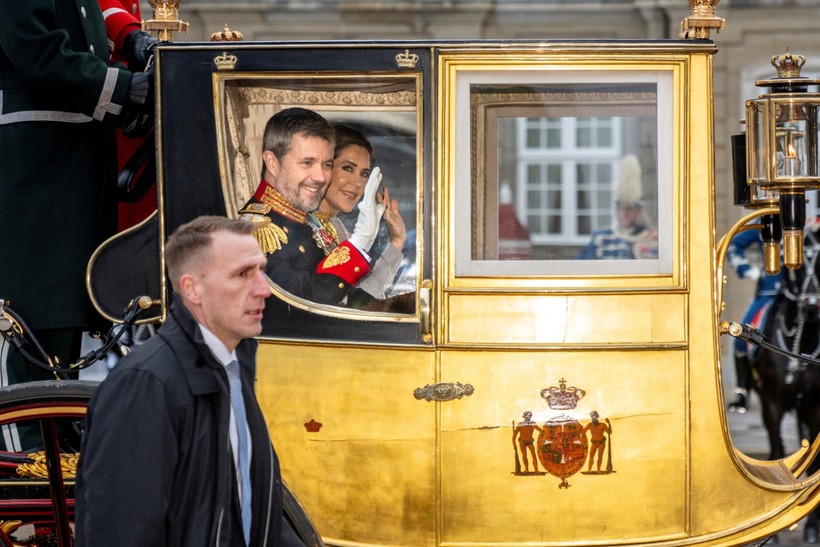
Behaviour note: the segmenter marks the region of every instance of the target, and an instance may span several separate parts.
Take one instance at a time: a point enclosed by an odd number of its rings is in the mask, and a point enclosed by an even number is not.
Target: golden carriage
[[[270,114],[289,106],[307,106],[334,120],[356,125],[374,137],[375,155],[415,237],[395,292],[415,292],[415,313],[370,312],[309,302],[272,287],[288,314],[268,318],[260,349],[257,387],[287,479],[328,545],[716,545],[749,543],[794,523],[816,506],[818,477],[800,478],[814,452],[807,445],[785,461],[758,461],[736,450],[728,433],[721,376],[719,316],[721,307],[722,255],[715,232],[712,58],[717,48],[707,39],[718,18],[694,10],[683,26],[693,39],[640,42],[241,43],[171,45],[158,49],[160,234],[199,213],[222,212],[233,216],[257,183],[261,129]],[[642,197],[657,234],[656,252],[628,260],[577,260],[578,247],[601,222],[619,159],[631,153],[643,164]],[[510,205],[531,234],[522,251],[504,224]]]
[[[157,48],[158,214],[116,240],[151,242],[150,277],[127,288],[93,290],[101,310],[113,317],[134,294],[147,294],[166,304],[169,290],[161,274],[162,241],[175,227],[201,214],[235,214],[259,181],[262,126],[273,112],[301,105],[372,134],[378,163],[413,235],[394,292],[414,293],[414,312],[369,311],[312,303],[272,286],[273,297],[287,313],[267,317],[260,347],[257,389],[288,485],[310,515],[325,544],[340,546],[742,545],[764,538],[798,521],[817,505],[819,476],[802,477],[818,446],[808,444],[782,461],[761,461],[741,453],[732,443],[724,410],[721,362],[722,247],[716,236],[712,60],[718,49],[707,37],[720,20],[692,3],[693,15],[684,22],[685,39],[657,41],[450,41],[430,42],[170,43]],[[649,254],[629,259],[581,260],[576,257],[590,235],[611,219],[612,181],[625,154],[637,157],[642,165],[641,196],[657,239]],[[530,234],[524,241],[509,230],[510,210]],[[94,259],[101,263],[119,260],[108,245]]]

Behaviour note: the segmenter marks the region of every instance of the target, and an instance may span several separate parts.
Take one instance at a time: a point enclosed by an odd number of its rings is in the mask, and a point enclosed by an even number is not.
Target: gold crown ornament
[[[541,391],[541,397],[545,399],[552,410],[568,410],[576,408],[578,401],[583,398],[586,394],[584,390],[574,387],[566,387],[566,380],[562,378],[559,382],[559,386],[553,386],[546,388]]]
[[[395,56],[396,61],[398,66],[402,68],[415,68],[417,64],[419,59],[418,55],[414,53],[410,53],[407,48],[403,53],[400,53]]]
[[[690,10],[690,15],[681,22],[680,38],[685,39],[709,39],[712,29],[719,33],[725,26],[725,19],[721,18],[716,15],[716,6],[720,0],[689,0]]]
[[[180,0],[147,0],[153,11],[153,18],[146,21],[142,20],[142,28],[147,31],[157,33],[157,38],[161,41],[165,41],[169,42],[173,40],[173,33],[179,31],[188,32],[189,24],[178,19]]]
[[[221,55],[214,58],[214,62],[218,70],[222,71],[233,70],[235,66],[237,61],[237,57],[233,54],[229,55],[224,50]]]
[[[210,41],[244,41],[244,36],[241,32],[229,29],[227,22],[222,31],[218,32],[212,33],[210,37]]]
[[[771,58],[771,63],[777,71],[778,78],[799,78],[801,70],[806,61],[806,57],[802,55],[795,55],[791,54],[788,46],[786,49],[786,53],[781,55],[773,55]]]

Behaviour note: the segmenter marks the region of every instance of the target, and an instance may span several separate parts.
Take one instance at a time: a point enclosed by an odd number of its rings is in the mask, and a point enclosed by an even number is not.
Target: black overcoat
[[[173,303],[170,316],[155,336],[122,359],[100,386],[88,406],[87,426],[79,460],[76,499],[76,547],[108,545],[122,547],[199,547],[244,545],[229,436],[230,401],[227,374],[205,343],[195,321],[183,306]],[[292,545],[280,539],[283,523],[282,486],[278,460],[269,437],[265,421],[253,391],[257,341],[245,339],[236,350],[240,365],[247,416],[253,442],[252,463],[253,512],[251,546]]]

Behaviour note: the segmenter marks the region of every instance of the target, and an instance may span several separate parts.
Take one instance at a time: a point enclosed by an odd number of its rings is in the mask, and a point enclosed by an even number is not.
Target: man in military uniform
[[[763,242],[759,230],[747,230],[739,233],[732,238],[726,253],[727,262],[733,267],[740,278],[756,281],[754,296],[742,318],[741,323],[760,327],[767,310],[778,294],[784,279],[785,269],[783,268],[775,275],[769,275],[749,259],[748,252],[762,260],[763,250]],[[728,411],[743,413],[747,411],[753,385],[752,365],[749,360],[749,343],[737,337],[734,342],[734,354],[736,377],[735,399],[728,404]]]
[[[4,257],[0,271],[0,298],[8,299],[52,354],[67,362],[78,358],[82,332],[92,327],[95,317],[85,286],[86,264],[97,246],[116,230],[116,208],[113,194],[116,177],[114,130],[124,113],[145,107],[151,96],[151,76],[110,66],[108,41],[101,11],[95,0],[29,0],[25,2],[5,3],[0,13],[0,208],[0,233],[4,234],[2,249]],[[8,353],[6,370],[0,370],[0,383],[5,384],[52,377],[50,373],[35,369],[13,350]]]
[[[268,262],[266,272],[272,281],[291,294],[319,303],[338,305],[371,270],[366,241],[377,232],[380,216],[376,210],[361,213],[352,237],[337,244],[328,232],[328,228],[310,213],[317,209],[329,183],[334,154],[334,133],[329,123],[319,114],[303,108],[288,108],[274,115],[267,123],[263,138],[263,177],[253,196],[240,211],[240,216],[257,224],[256,234]]]

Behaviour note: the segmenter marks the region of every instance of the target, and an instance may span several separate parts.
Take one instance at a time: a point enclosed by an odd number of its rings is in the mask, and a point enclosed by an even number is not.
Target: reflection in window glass
[[[590,258],[656,262],[652,264],[622,267],[622,271],[654,273],[671,269],[671,248],[665,248],[661,265],[658,218],[671,219],[671,148],[668,138],[671,121],[671,81],[668,74],[631,72],[627,75],[611,72],[600,75],[583,74],[537,75],[517,73],[513,76],[471,74],[461,89],[469,95],[470,126],[479,129],[472,134],[470,172],[471,234],[470,261],[549,261],[561,271],[570,272],[579,268],[602,273],[603,269],[569,264]],[[474,272],[504,272],[508,275],[554,270],[525,267],[506,268],[485,265]],[[671,235],[671,223],[660,230],[668,243]],[[664,160],[663,187],[657,166]],[[458,262],[456,272],[474,271]]]
[[[525,148],[533,150],[548,149],[560,149],[562,145],[562,131],[561,120],[556,118],[529,118],[525,120],[526,126],[526,143]]]
[[[555,247],[561,247],[560,252],[570,258],[580,253],[580,248],[596,230],[605,229],[615,221],[612,196],[617,164],[624,154],[622,131],[630,122],[618,117],[588,117],[544,118],[522,117],[513,119],[517,135],[527,135],[525,144],[516,149],[520,172],[526,172],[526,177],[516,176],[516,195],[527,196],[526,200],[517,200],[515,210],[525,219],[533,252],[530,260],[555,255]],[[561,138],[561,132],[551,141],[546,138],[549,128],[561,131],[573,138]],[[535,147],[536,142],[560,144],[558,146]],[[535,134],[545,136],[542,140],[531,138]],[[544,253],[541,246],[553,247]],[[523,142],[512,135],[514,143]]]
[[[561,116],[509,116],[510,123],[499,124],[498,176],[500,180],[512,180],[510,196],[517,220],[526,227],[531,248],[529,255],[517,253],[513,259],[539,260],[544,259],[602,258],[609,253],[583,252],[594,233],[612,228],[628,239],[630,234],[617,229],[618,218],[615,196],[618,184],[619,162],[627,155],[647,154],[654,157],[656,151],[652,145],[646,150],[640,150],[641,136],[648,130],[655,131],[656,120],[654,103],[647,107],[645,116],[588,116],[574,115],[596,110],[595,106],[587,104],[582,108],[569,108],[563,104],[554,108]],[[548,113],[553,109],[534,103],[532,109]],[[642,203],[644,190],[633,190],[640,194],[634,198]],[[620,258],[628,258],[629,253],[622,250],[616,255]],[[548,102],[552,98],[548,91],[540,95]],[[606,112],[611,109],[604,103],[597,110]],[[499,218],[499,240],[502,236],[500,223],[509,222]],[[629,93],[644,93],[642,89]],[[509,168],[510,176],[503,175]],[[579,89],[582,96],[588,94]]]

